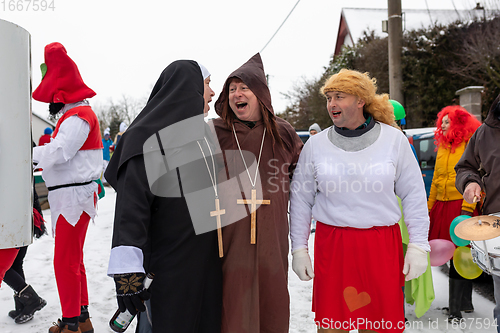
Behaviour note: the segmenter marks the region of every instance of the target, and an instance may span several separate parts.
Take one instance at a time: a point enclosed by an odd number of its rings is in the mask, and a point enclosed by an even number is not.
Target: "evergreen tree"
[[[458,21],[448,25],[437,25],[424,29],[406,31],[403,37],[403,48],[402,61],[404,104],[407,115],[407,128],[434,126],[438,112],[445,106],[459,103],[456,91],[467,86],[476,85],[484,86],[483,101],[483,117],[500,91],[500,49],[497,44],[500,39],[500,17],[494,17],[490,19],[472,20],[465,22]],[[365,32],[362,38],[353,47],[344,47],[340,54],[333,57],[320,78],[303,82],[286,95],[290,99],[290,104],[282,116],[296,128],[307,128],[316,121],[322,128],[332,125],[326,110],[326,101],[319,91],[325,80],[331,75],[345,68],[366,72],[377,79],[378,93],[389,93],[388,62],[388,38],[377,37],[373,32]]]

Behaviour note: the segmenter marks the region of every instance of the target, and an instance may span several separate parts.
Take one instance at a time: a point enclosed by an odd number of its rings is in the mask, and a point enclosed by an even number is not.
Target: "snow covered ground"
[[[106,197],[99,201],[99,212],[94,224],[89,225],[85,248],[85,261],[87,273],[90,302],[89,310],[96,333],[112,332],[108,325],[109,320],[117,308],[113,280],[106,276],[107,266],[110,250],[115,198],[113,189],[107,188]],[[29,248],[25,263],[25,272],[28,284],[32,284],[39,295],[48,301],[47,306],[35,314],[35,318],[31,321],[24,324],[17,324],[8,316],[8,312],[14,308],[13,291],[4,283],[0,289],[0,333],[22,333],[47,332],[48,328],[61,316],[61,312],[52,264],[53,252],[53,239],[50,235],[46,235],[36,240]],[[413,312],[413,306],[406,304],[406,315],[409,320],[406,333],[427,332],[496,332],[495,328],[491,326],[494,303],[474,292],[473,297],[474,313],[463,315],[467,320],[461,327],[448,324],[446,317],[440,309],[448,304],[448,277],[441,272],[439,268],[433,267],[433,275],[436,297],[429,311],[422,318],[416,318]],[[313,314],[311,310],[312,281],[304,282],[299,280],[290,267],[289,278],[289,285],[291,301],[290,333],[297,333],[316,332]],[[44,210],[44,218],[50,222],[50,210]],[[134,332],[136,326],[134,322],[126,332]],[[310,237],[311,255],[313,251],[314,237]]]

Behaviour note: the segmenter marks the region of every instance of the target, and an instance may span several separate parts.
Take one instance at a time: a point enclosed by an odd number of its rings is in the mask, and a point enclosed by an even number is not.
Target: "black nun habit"
[[[213,143],[210,129],[203,120],[204,86],[202,71],[195,61],[180,60],[169,65],[162,73],[154,87],[146,106],[122,136],[120,144],[111,159],[104,176],[117,193],[112,246],[108,275],[137,272],[153,272],[155,277],[151,287],[151,308],[154,333],[170,333],[220,332],[221,304],[221,265],[218,254],[215,218],[209,215],[214,209],[214,192],[209,172],[214,173],[212,161]]]

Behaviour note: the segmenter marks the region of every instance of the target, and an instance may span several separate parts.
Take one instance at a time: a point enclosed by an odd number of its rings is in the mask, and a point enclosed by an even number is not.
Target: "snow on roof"
[[[48,119],[48,112],[45,112],[45,114],[43,114],[39,111],[32,110],[32,114],[49,125],[54,126],[56,125],[55,122]]]
[[[416,30],[422,28],[426,28],[437,23],[446,25],[458,20],[465,21],[475,17],[482,18],[485,13],[483,10],[437,10],[415,9],[403,9],[403,30]],[[388,12],[387,8],[381,9],[355,8],[342,8],[342,14],[345,18],[350,33],[351,41],[355,43],[362,37],[364,31],[368,31],[373,30],[377,36],[384,36],[382,29],[382,21],[388,19]]]

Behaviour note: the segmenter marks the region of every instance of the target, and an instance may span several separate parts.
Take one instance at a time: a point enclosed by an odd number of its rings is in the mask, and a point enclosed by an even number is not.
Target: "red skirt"
[[[445,201],[436,201],[433,206],[431,210],[429,215],[430,219],[429,236],[429,240],[436,239],[445,239],[451,241],[450,233],[449,229],[453,219],[460,215],[462,207],[463,200],[459,200]],[[472,216],[477,216],[478,212],[477,207]]]
[[[335,329],[350,330],[361,329],[372,330],[380,333],[389,332],[403,332],[405,327],[404,312],[404,297],[402,288],[404,284],[404,276],[402,272],[404,262],[401,234],[398,224],[388,227],[375,227],[368,229],[346,228],[335,227],[318,222],[315,234],[313,300],[312,309],[315,313],[315,324],[325,329]]]

